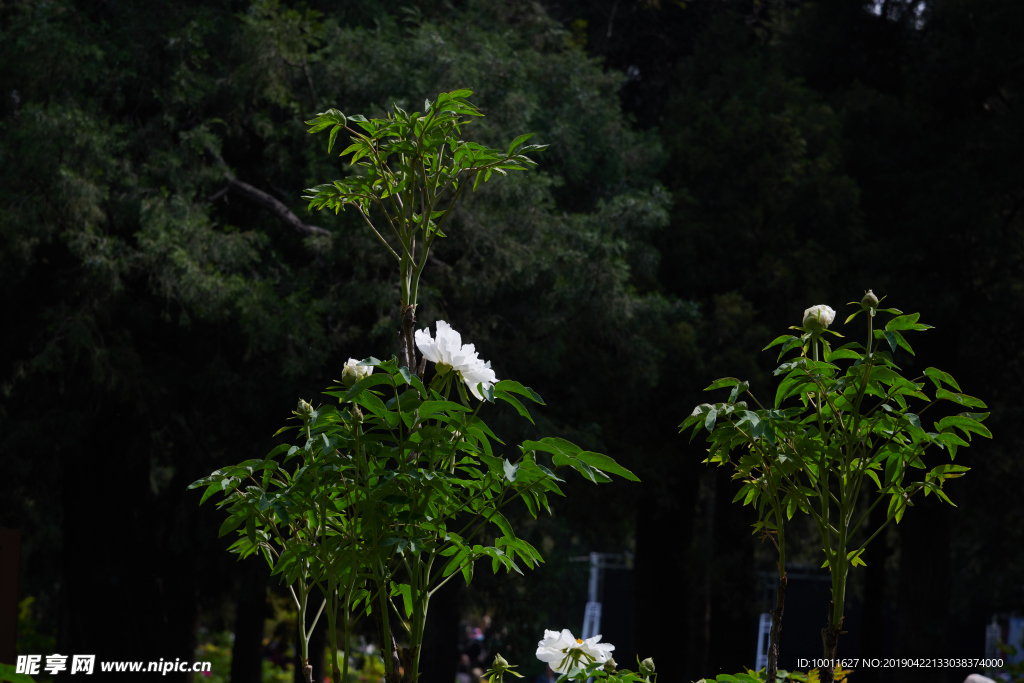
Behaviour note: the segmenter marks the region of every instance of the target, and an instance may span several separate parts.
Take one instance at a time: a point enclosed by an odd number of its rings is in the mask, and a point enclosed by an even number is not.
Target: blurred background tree
[[[978,656],[991,612],[1024,607],[1020,439],[1012,429],[1021,407],[1022,243],[1024,10],[1015,0],[662,1],[644,0],[329,2],[92,2],[22,0],[0,4],[0,341],[0,433],[7,483],[0,491],[0,523],[23,531],[22,596],[35,596],[36,631],[56,635],[56,652],[95,652],[100,659],[192,658],[198,626],[234,630],[233,680],[258,679],[268,576],[257,562],[235,564],[215,536],[221,518],[184,489],[219,463],[265,454],[282,415],[338,374],[345,358],[392,353],[396,328],[389,265],[353,215],[308,214],[299,197],[304,187],[345,172],[301,122],[330,107],[378,116],[393,102],[409,110],[440,91],[471,86],[486,117],[467,134],[490,145],[525,131],[552,147],[538,157],[541,170],[482,187],[461,209],[424,277],[420,322],[446,318],[506,377],[523,381],[549,400],[542,428],[618,457],[644,484],[574,490],[552,519],[523,527],[550,561],[526,581],[479,577],[470,590],[455,588],[435,613],[434,678],[452,680],[460,618],[491,615],[490,643],[526,669],[543,628],[580,628],[586,574],[567,558],[591,551],[635,551],[633,643],[670,678],[686,680],[752,665],[761,556],[726,472],[703,472],[700,444],[687,445],[675,428],[711,379],[743,368],[755,387],[766,381],[760,347],[812,303],[840,305],[870,287],[921,312],[938,326],[917,349],[992,402],[995,439],[961,456],[975,471],[950,491],[960,510],[921,509],[871,552],[862,588],[865,656]],[[964,672],[903,670],[900,680],[962,680]]]

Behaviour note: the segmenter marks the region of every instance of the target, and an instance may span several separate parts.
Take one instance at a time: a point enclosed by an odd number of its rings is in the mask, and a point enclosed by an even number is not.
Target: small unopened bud
[[[603,668],[606,672],[610,674],[615,672],[616,668],[616,663],[614,659],[610,657],[605,663]]]
[[[873,294],[873,290],[868,289],[861,301],[862,306],[868,309],[873,309],[877,307],[879,300],[877,296]]]
[[[496,654],[493,664],[493,670],[496,672],[501,672],[507,670],[509,666],[508,662],[500,654]]]
[[[301,398],[297,403],[297,408],[295,412],[303,421],[307,421],[310,417],[313,411],[311,404]]]
[[[655,673],[655,665],[652,658],[650,657],[640,662],[639,669],[641,675],[647,676],[651,675]]]

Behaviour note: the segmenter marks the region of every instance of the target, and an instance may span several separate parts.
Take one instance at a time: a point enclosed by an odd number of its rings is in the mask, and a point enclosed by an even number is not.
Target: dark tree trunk
[[[830,602],[829,616],[829,624],[822,629],[823,655],[826,665],[820,668],[820,679],[821,683],[834,683],[834,662],[836,655],[839,637],[841,633],[841,626],[838,628],[831,626],[831,620],[833,608],[833,603]]]
[[[415,326],[416,322],[415,308],[414,304],[404,307],[401,313],[400,329],[398,335],[398,344],[399,350],[398,355],[399,367],[403,366],[409,368],[411,372],[416,372],[416,357],[414,339]]]
[[[785,597],[788,580],[786,574],[780,578],[777,588],[777,600],[775,609],[770,611],[772,619],[772,624],[770,632],[768,659],[766,674],[766,683],[772,683],[776,681],[778,667],[779,645],[785,602]]]

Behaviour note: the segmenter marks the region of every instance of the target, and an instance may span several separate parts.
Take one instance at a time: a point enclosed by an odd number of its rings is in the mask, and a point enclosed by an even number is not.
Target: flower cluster
[[[462,345],[461,335],[442,319],[436,322],[436,337],[431,337],[429,329],[417,330],[415,334],[415,341],[419,350],[425,358],[437,364],[437,372],[441,375],[453,370],[460,376],[474,396],[479,400],[484,400],[477,386],[482,385],[484,389],[489,389],[497,380],[489,362],[480,360],[473,344]]]

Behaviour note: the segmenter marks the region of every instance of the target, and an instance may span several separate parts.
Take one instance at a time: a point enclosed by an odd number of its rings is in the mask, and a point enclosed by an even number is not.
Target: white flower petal
[[[417,330],[415,334],[415,340],[418,348],[424,357],[433,362],[448,364],[460,376],[477,400],[484,400],[477,387],[480,383],[487,389],[497,382],[496,374],[491,370],[490,362],[481,361],[473,344],[462,345],[461,335],[442,319],[436,322],[436,337],[431,337],[429,329]]]
[[[432,362],[441,362],[436,344],[430,335],[429,330],[416,330],[414,336],[417,347],[422,355]]]

